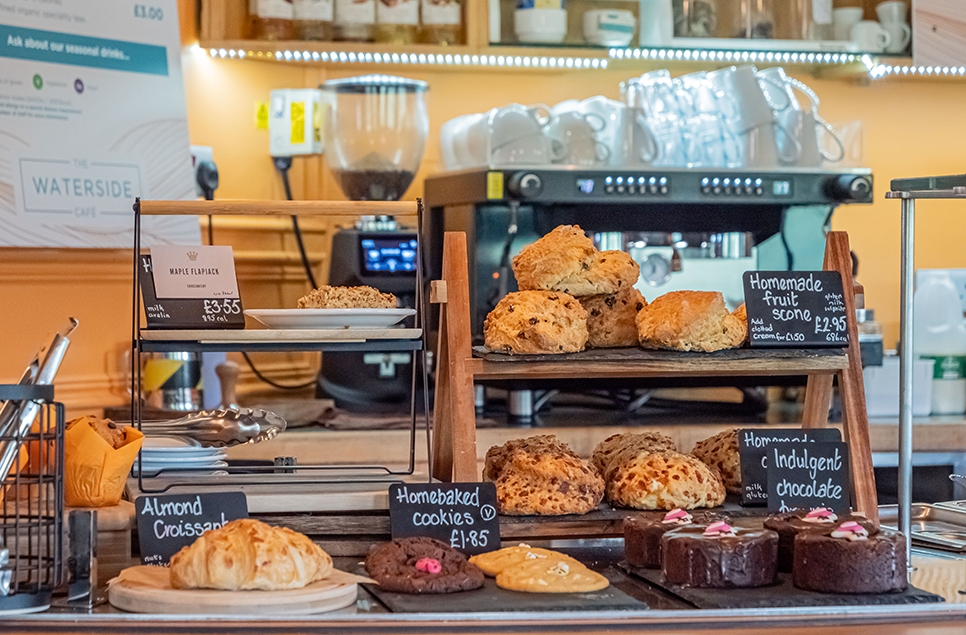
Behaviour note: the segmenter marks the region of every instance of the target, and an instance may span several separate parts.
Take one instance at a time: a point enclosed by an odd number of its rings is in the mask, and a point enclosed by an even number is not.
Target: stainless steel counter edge
[[[337,612],[295,617],[282,615],[212,616],[118,613],[101,614],[61,613],[42,613],[2,617],[3,631],[26,632],[62,631],[68,625],[75,631],[136,625],[140,628],[151,622],[168,629],[188,630],[199,627],[210,628],[215,623],[222,623],[234,630],[246,627],[264,628],[270,624],[273,632],[303,632],[308,624],[341,632],[398,626],[408,629],[419,624],[421,632],[447,631],[456,626],[463,629],[474,625],[483,629],[505,625],[548,627],[557,624],[566,625],[568,631],[607,627],[620,630],[641,626],[678,628],[701,627],[719,627],[726,622],[729,628],[744,626],[754,628],[784,626],[808,626],[940,622],[966,619],[966,605],[953,604],[896,605],[672,611],[601,611],[491,613],[360,614],[346,615]]]

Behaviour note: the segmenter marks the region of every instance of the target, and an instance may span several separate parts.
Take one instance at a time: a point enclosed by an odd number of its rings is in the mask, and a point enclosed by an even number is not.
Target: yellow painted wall
[[[966,82],[927,80],[884,80],[865,86],[846,80],[819,80],[801,75],[822,97],[822,113],[831,121],[863,120],[866,162],[876,176],[875,205],[840,209],[835,215],[834,228],[848,230],[861,261],[860,281],[866,285],[868,305],[876,308],[886,330],[887,346],[894,342],[898,328],[899,206],[882,198],[890,179],[902,176],[964,172],[964,158]],[[0,250],[0,382],[16,380],[28,358],[47,332],[52,331],[69,315],[80,317],[81,327],[58,380],[58,394],[75,413],[124,402],[124,382],[120,361],[130,333],[130,255],[127,251]],[[185,52],[184,67],[192,143],[213,146],[221,177],[220,198],[279,199],[283,193],[269,161],[267,132],[254,129],[253,108],[274,87],[313,86],[327,78],[355,73],[252,61],[213,61],[200,52]],[[425,159],[409,196],[420,195],[422,178],[440,168],[437,142],[440,125],[451,117],[513,102],[552,104],[560,100],[602,94],[617,98],[619,82],[633,74],[629,70],[581,71],[566,73],[449,70],[410,68],[392,71],[428,81],[431,134]],[[218,229],[219,242],[230,239],[247,257],[239,272],[247,305],[289,304],[304,288],[287,225],[251,226],[226,221],[232,226]],[[918,267],[966,267],[966,205],[922,204],[917,229]],[[292,173],[296,196],[342,198],[319,158],[300,161]],[[282,379],[293,381],[312,373],[311,357],[273,358],[265,363]],[[309,225],[309,246],[323,270],[329,224]]]

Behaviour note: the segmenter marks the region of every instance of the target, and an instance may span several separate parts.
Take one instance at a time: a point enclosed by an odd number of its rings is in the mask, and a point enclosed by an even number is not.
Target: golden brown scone
[[[637,313],[647,305],[645,298],[635,287],[628,285],[616,294],[588,296],[579,298],[581,304],[588,313],[588,348],[634,347],[638,345],[636,319]]]
[[[540,454],[544,453],[557,454],[563,454],[572,453],[569,447],[553,435],[537,435],[525,438],[510,440],[500,446],[491,446],[486,453],[483,477],[484,481],[495,481],[499,476],[510,455],[518,450],[530,454]]]
[[[654,300],[637,315],[637,326],[640,344],[643,348],[709,352],[741,346],[746,336],[746,325],[738,318],[727,311],[721,292],[675,291],[661,296]]]
[[[390,293],[383,293],[372,287],[366,286],[344,287],[323,285],[298,300],[298,308],[324,309],[339,308],[396,308],[397,304],[396,297]]]
[[[484,322],[485,345],[490,351],[514,354],[551,354],[577,352],[584,350],[588,339],[587,313],[576,299],[565,293],[554,291],[521,291],[511,293],[504,297],[490,313]]]
[[[738,429],[733,429],[724,431],[709,438],[698,442],[690,453],[713,469],[718,472],[728,492],[739,494],[742,493],[742,487],[738,435]]]
[[[512,260],[512,268],[520,290],[559,290],[558,284],[563,280],[575,276],[589,269],[598,252],[593,243],[579,226],[561,225],[525,248]]]
[[[616,467],[620,457],[626,454],[631,454],[635,455],[641,452],[654,452],[677,451],[674,441],[668,436],[656,431],[649,431],[640,433],[626,433],[612,435],[599,443],[595,448],[591,461],[605,479],[609,481],[612,470]]]
[[[695,457],[669,451],[665,452],[641,452],[634,458],[626,457],[614,470],[612,478],[607,482],[607,498],[615,506],[646,510],[672,510],[677,508],[688,509],[717,506],[725,501],[725,489],[715,472]]]
[[[747,325],[747,320],[746,305],[747,304],[743,303],[733,311],[732,315],[741,321],[745,325]]]
[[[602,575],[591,570],[581,563],[566,556],[561,558],[533,559],[519,562],[502,570],[496,577],[496,585],[507,590],[535,593],[584,593],[603,589],[610,585],[608,579]]]
[[[553,289],[563,291],[576,296],[584,296],[616,293],[625,287],[632,286],[638,281],[640,273],[639,265],[625,252],[618,250],[611,250],[597,253],[589,268],[567,277],[554,285]]]
[[[206,532],[192,544],[181,549],[170,561],[170,579],[172,587],[180,589],[204,588],[230,590],[274,590],[297,589],[327,577],[333,569],[332,561],[328,554],[306,536],[286,528],[270,526],[258,520],[247,518],[229,522],[220,528]]]
[[[116,449],[124,445],[126,437],[124,427],[118,425],[110,419],[104,419],[93,416],[84,416],[71,420],[67,425],[67,429],[75,425],[84,424],[88,425],[113,448]]]
[[[568,447],[552,437],[539,437],[531,443],[526,440],[509,442],[504,448],[491,448],[484,474],[486,478],[495,473],[498,506],[501,514],[512,515],[550,515],[583,514],[597,508],[604,494],[604,482],[594,467],[571,451]],[[499,464],[499,471],[493,468]]]

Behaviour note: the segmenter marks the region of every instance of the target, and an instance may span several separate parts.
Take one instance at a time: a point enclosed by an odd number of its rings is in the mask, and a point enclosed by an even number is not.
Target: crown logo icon
[[[198,254],[197,252],[193,251],[187,251],[186,254],[189,260],[189,261],[194,262],[197,260]]]

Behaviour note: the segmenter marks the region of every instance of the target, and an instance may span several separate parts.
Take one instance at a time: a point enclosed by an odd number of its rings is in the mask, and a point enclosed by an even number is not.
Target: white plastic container
[[[961,415],[966,413],[966,328],[964,324],[962,306],[956,289],[946,271],[937,270],[925,273],[914,297],[914,339],[913,350],[918,359],[935,359],[932,384],[931,415]]]
[[[868,366],[863,369],[868,416],[872,418],[879,417],[887,417],[891,419],[899,416],[899,390],[900,386],[899,371],[899,358],[894,355],[883,357],[883,366]],[[934,362],[930,360],[915,360],[913,370],[913,415],[917,417],[929,416],[931,411],[932,381]]]
[[[564,41],[567,34],[567,11],[562,8],[518,8],[515,12],[514,19],[515,33],[519,42],[524,43],[541,43],[558,44]]]

